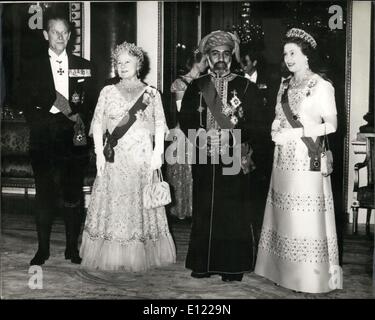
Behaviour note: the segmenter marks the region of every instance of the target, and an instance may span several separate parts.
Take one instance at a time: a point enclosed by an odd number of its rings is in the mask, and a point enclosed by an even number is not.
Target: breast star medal
[[[231,100],[230,101],[231,104],[234,109],[237,109],[238,107],[241,103],[240,99],[237,96],[237,94],[236,90],[234,90],[231,92],[233,95],[233,96]]]
[[[78,93],[76,92],[74,92],[71,98],[72,103],[76,104],[80,101],[80,97]]]
[[[233,106],[232,108],[229,104],[225,104],[224,106],[223,104],[222,112],[224,115],[228,117],[232,115],[233,113]]]

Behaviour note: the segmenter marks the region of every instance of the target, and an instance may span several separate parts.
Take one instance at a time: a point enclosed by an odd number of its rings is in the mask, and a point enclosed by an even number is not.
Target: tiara
[[[135,44],[126,42],[124,42],[121,44],[116,46],[114,50],[112,52],[112,58],[113,62],[116,62],[117,61],[120,54],[124,52],[128,52],[132,55],[138,58],[138,60],[142,63],[143,63],[144,57],[143,51],[141,47],[137,47]]]
[[[308,33],[301,29],[295,28],[293,28],[289,30],[286,35],[286,38],[290,38],[295,37],[293,38],[298,38],[302,39],[310,44],[312,48],[316,49],[317,44],[314,38]]]

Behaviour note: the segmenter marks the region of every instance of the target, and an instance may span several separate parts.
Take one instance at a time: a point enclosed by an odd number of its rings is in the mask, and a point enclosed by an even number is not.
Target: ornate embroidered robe
[[[246,175],[241,171],[234,175],[223,175],[223,169],[234,164],[225,165],[220,157],[220,162],[213,165],[209,158],[206,164],[193,164],[193,221],[189,247],[186,262],[186,267],[198,273],[240,273],[253,270],[254,261],[254,244],[252,222],[254,213],[251,209],[250,202],[250,182],[256,171]],[[235,128],[241,129],[241,142],[249,141],[254,151],[253,158],[257,163],[256,153],[263,142],[256,140],[257,131],[261,129],[259,125],[261,117],[259,106],[258,90],[255,84],[240,76],[231,73],[221,78],[217,78],[212,74],[208,74],[193,81],[188,87],[183,97],[179,120],[181,128],[188,137],[188,129],[197,129],[202,128],[207,130],[220,127],[208,108],[204,99],[201,94],[200,84],[204,81],[212,81],[223,104],[221,112],[225,114],[228,108],[232,108],[235,103],[232,99],[238,97],[243,113],[243,117],[239,119]]]

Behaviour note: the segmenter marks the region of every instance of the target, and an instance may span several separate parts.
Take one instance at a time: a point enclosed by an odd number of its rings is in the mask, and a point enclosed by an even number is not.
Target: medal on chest
[[[71,99],[72,103],[76,104],[79,103],[80,99],[80,95],[76,92],[75,91],[72,95]]]
[[[65,72],[64,71],[61,67],[61,65],[57,71],[58,74],[61,75]]]
[[[56,60],[56,61],[58,64],[59,70],[58,68],[57,72],[60,76],[63,75],[64,71],[65,72],[62,67],[62,62],[64,61],[60,60]]]
[[[234,91],[231,91],[232,97],[230,100],[230,104],[225,104],[222,111],[227,117],[230,117],[230,121],[235,125],[239,122],[239,118],[243,118],[244,112],[243,114],[243,109],[241,105],[242,101],[238,98],[236,90],[232,90]]]
[[[234,90],[231,92],[233,96],[230,101],[231,105],[233,109],[237,109],[240,105],[242,103],[238,97],[237,98],[237,94],[236,90]]]

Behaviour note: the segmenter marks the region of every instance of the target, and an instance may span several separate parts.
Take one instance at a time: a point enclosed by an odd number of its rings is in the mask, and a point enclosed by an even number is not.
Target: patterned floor
[[[375,292],[372,285],[373,253],[374,240],[365,236],[362,225],[359,236],[347,235],[345,239],[343,273],[344,271],[344,289],[325,294],[313,294],[295,293],[287,289],[276,287],[273,283],[254,274],[245,274],[243,281],[234,283],[225,283],[217,276],[199,280],[191,278],[189,271],[184,268],[184,261],[186,253],[190,229],[190,223],[181,221],[171,223],[171,229],[178,249],[177,263],[165,268],[152,270],[146,273],[104,272],[82,270],[79,266],[67,262],[63,257],[65,243],[64,228],[61,218],[56,220],[53,229],[51,240],[51,257],[42,268],[43,276],[43,289],[31,289],[29,285],[31,275],[28,264],[36,249],[36,235],[33,216],[26,212],[30,209],[27,205],[17,208],[17,213],[12,211],[2,202],[1,282],[1,298],[6,299],[260,299],[333,299],[352,298],[356,299],[375,298]]]

